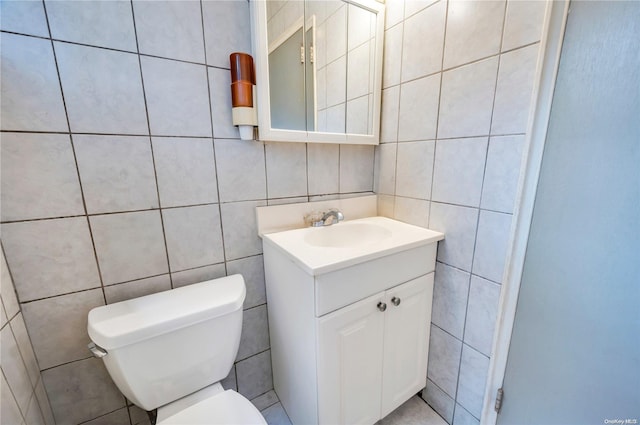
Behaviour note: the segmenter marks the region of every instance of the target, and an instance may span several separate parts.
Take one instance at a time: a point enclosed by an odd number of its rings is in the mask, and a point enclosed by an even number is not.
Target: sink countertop
[[[384,217],[369,217],[350,221],[346,220],[340,223],[329,226],[316,228],[308,227],[263,235],[263,241],[273,246],[286,254],[307,273],[314,276],[326,273],[420,246],[426,245],[444,239],[444,234],[439,232],[408,224]],[[340,225],[347,233],[362,230],[362,236],[357,242],[344,246],[323,246],[307,242],[326,239],[319,232],[331,232],[335,234],[340,234]],[[368,227],[385,229],[378,231],[379,235],[371,240],[365,234]]]

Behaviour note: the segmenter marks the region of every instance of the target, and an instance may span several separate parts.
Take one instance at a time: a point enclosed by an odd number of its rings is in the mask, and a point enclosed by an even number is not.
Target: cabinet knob
[[[401,302],[401,299],[398,297],[393,297],[391,301],[392,302],[394,306],[399,306]]]
[[[380,302],[377,304],[377,308],[382,312],[384,312],[385,311],[387,307],[386,303]]]

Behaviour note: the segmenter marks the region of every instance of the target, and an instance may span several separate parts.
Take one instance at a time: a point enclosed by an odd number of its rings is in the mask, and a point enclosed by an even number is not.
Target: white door
[[[380,293],[324,316],[318,320],[318,390],[319,424],[373,424],[379,419],[382,378],[382,345],[385,313],[377,306],[384,300],[384,293]]]
[[[564,38],[532,218],[504,383],[503,405],[497,420],[498,424],[594,424],[619,423],[634,424],[640,421],[640,223],[640,3],[635,1],[610,2],[572,1]]]
[[[431,303],[433,288],[433,273],[403,284],[386,292],[386,302],[388,306],[385,319],[384,344],[383,384],[382,391],[382,417],[387,415],[423,388],[426,384],[428,342],[430,329]]]

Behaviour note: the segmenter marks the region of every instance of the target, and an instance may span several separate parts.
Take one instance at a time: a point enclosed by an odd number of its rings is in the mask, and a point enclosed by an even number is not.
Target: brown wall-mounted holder
[[[255,87],[255,75],[253,59],[249,54],[236,52],[230,55],[231,81],[232,113],[233,124],[239,126],[240,136],[242,140],[249,140],[253,139],[253,128],[257,123],[257,117],[253,102]]]

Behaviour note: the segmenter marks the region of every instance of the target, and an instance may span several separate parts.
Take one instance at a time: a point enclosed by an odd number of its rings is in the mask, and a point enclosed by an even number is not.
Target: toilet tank
[[[241,275],[233,275],[92,309],[88,317],[88,332],[92,342],[108,353],[102,359],[113,380],[122,393],[135,404],[146,410],[152,410],[169,403],[225,378],[230,371],[235,359],[239,345],[242,326],[242,308],[246,292],[244,281]]]

